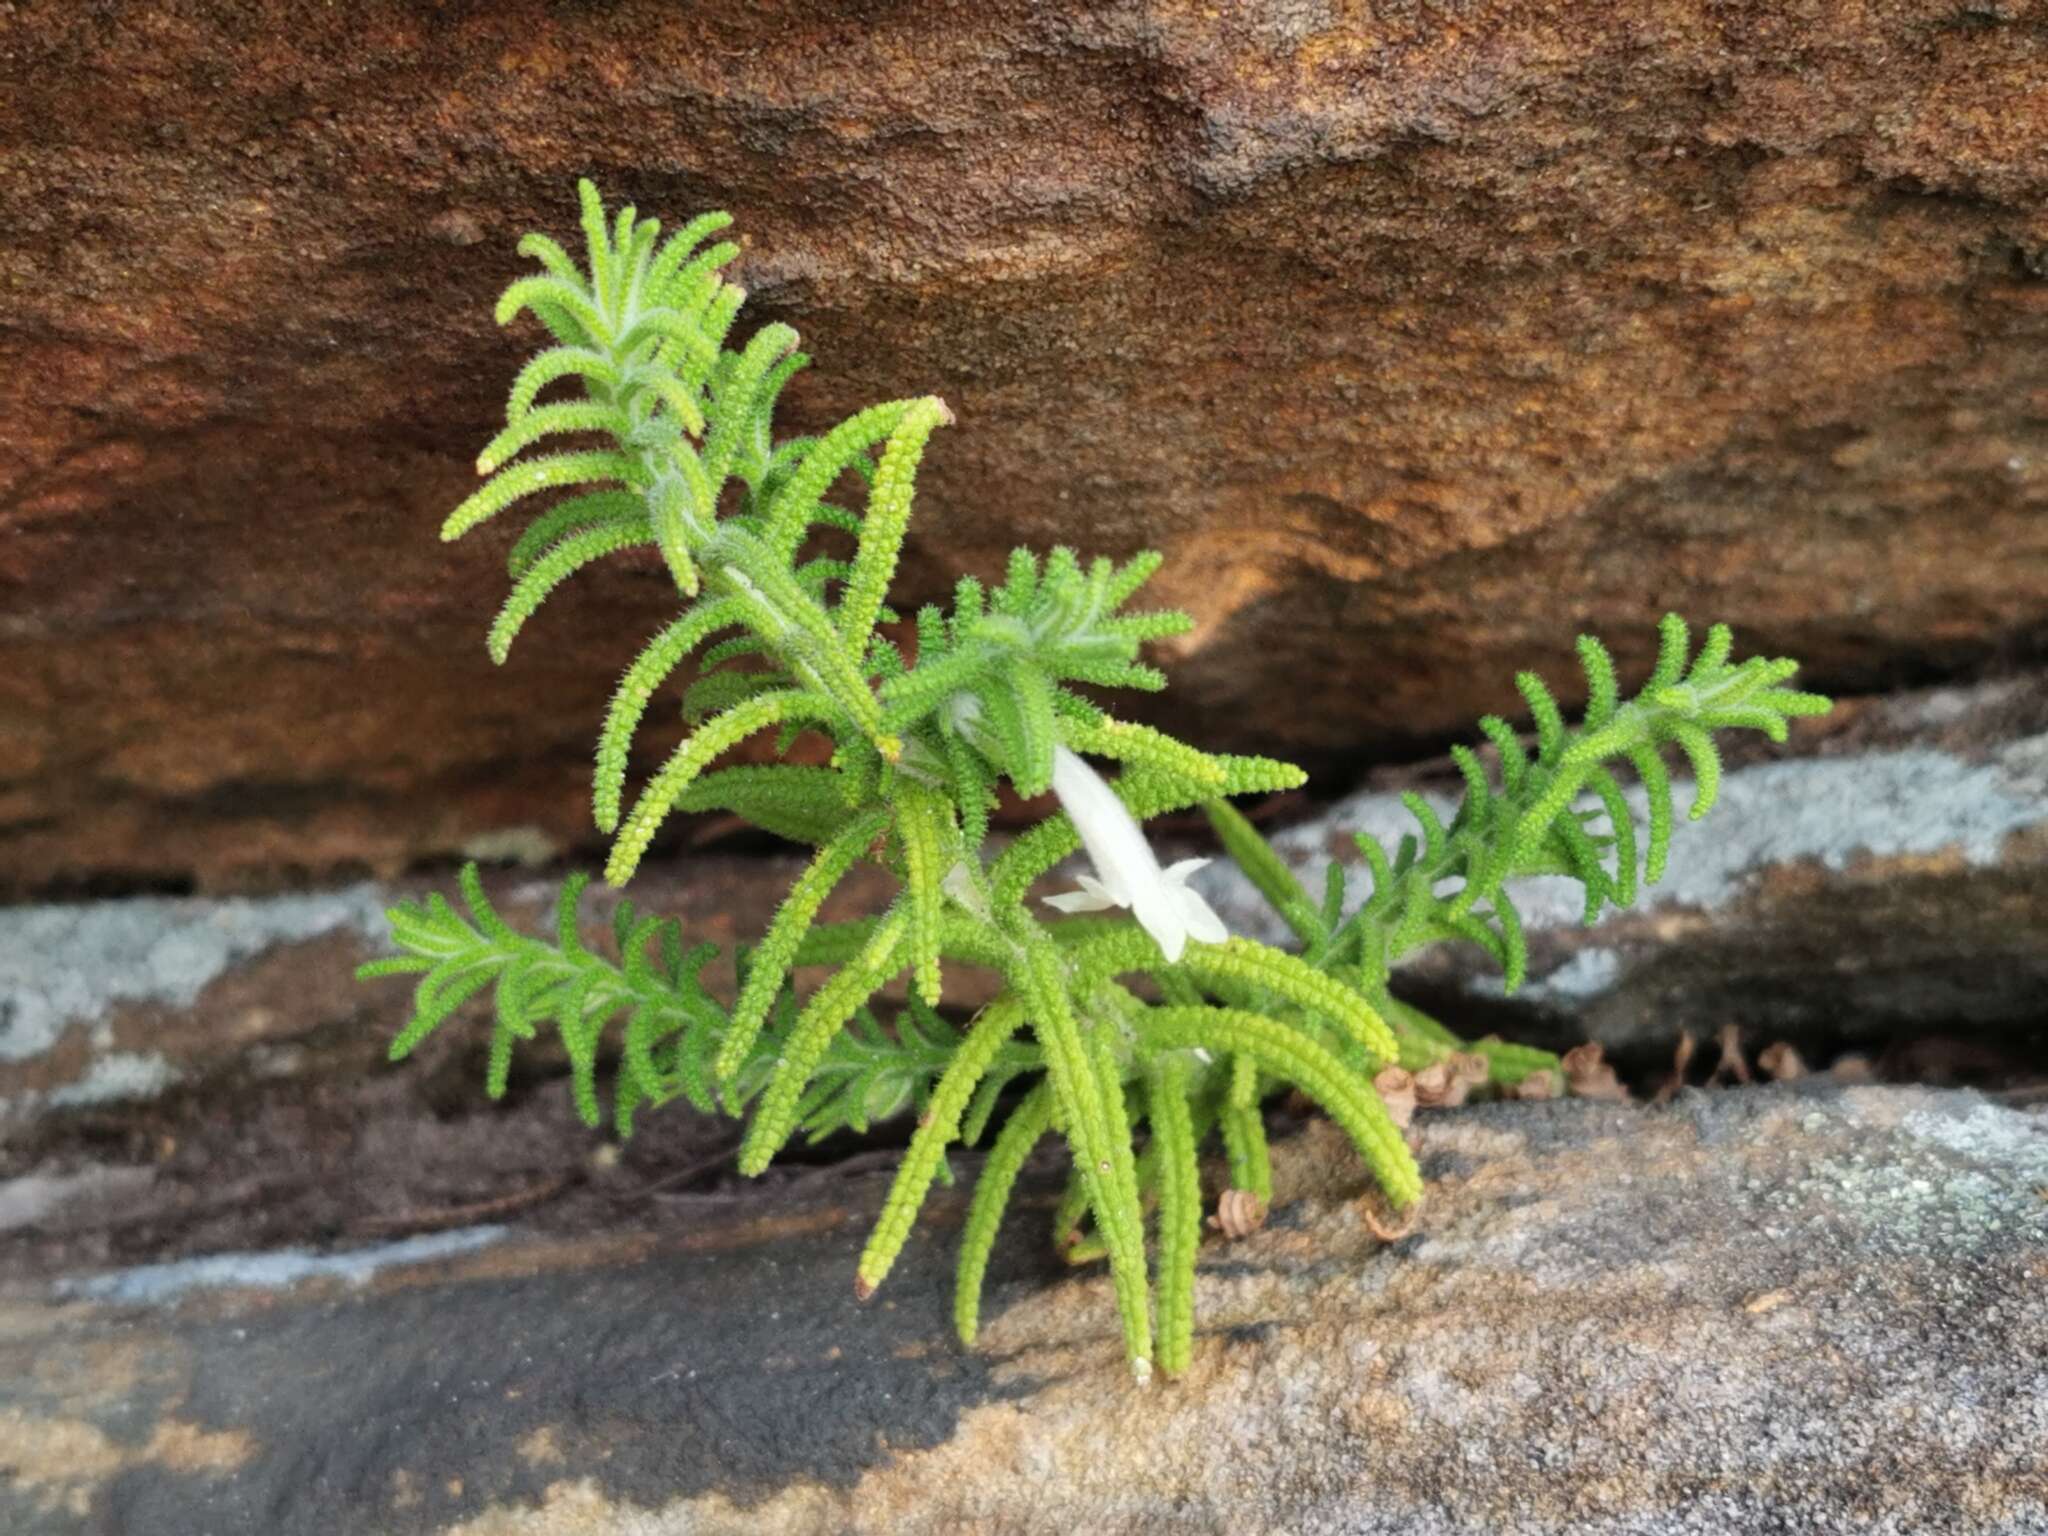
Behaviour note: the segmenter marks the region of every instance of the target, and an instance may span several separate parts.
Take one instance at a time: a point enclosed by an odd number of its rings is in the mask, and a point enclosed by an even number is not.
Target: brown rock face
[[[612,572],[565,596],[500,675],[480,645],[502,578],[491,548],[434,544],[530,335],[496,336],[487,315],[522,230],[569,227],[577,174],[670,219],[721,204],[741,218],[755,315],[796,323],[819,365],[791,394],[793,430],[885,396],[937,389],[960,415],[929,456],[909,584],[922,596],[1023,540],[1169,552],[1162,592],[1198,614],[1161,715],[1219,745],[1291,752],[1313,762],[1439,733],[1510,702],[1514,667],[1560,660],[1576,627],[1599,626],[1637,664],[1659,608],[1725,618],[1839,685],[1967,664],[2037,637],[2048,598],[2048,36],[2020,5],[1639,4],[845,5],[228,5],[194,0],[139,8],[12,5],[0,52],[0,890],[387,867],[510,826],[581,837],[588,746],[606,687],[665,608],[661,580]]]

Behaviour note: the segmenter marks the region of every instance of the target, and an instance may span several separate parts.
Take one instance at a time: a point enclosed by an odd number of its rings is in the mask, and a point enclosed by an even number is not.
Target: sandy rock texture
[[[946,1334],[949,1246],[960,1205],[942,1205],[882,1296],[861,1309],[846,1282],[880,1185],[750,1222],[710,1213],[657,1234],[563,1243],[496,1229],[367,1253],[283,1289],[263,1256],[10,1289],[0,1321],[0,1514],[11,1532],[202,1530],[282,1536],[339,1529],[494,1536],[747,1532],[1170,1531],[1405,1533],[2014,1532],[2048,1530],[2048,1122],[1968,1095],[1905,1089],[1812,1093],[1777,1088],[1685,1097],[1662,1111],[1571,1102],[1469,1108],[1423,1121],[1429,1199],[1416,1232],[1388,1247],[1361,1220],[1355,1162],[1322,1124],[1280,1149],[1278,1207],[1265,1231],[1204,1249],[1195,1365],[1182,1381],[1138,1389],[1121,1363],[1107,1283],[1043,1270],[1039,1213],[1026,1209],[999,1259],[984,1349],[963,1354]]]
[[[230,885],[396,866],[508,831],[545,847],[585,837],[584,766],[606,687],[665,609],[660,573],[611,574],[565,598],[499,675],[482,652],[504,541],[434,545],[531,335],[499,336],[487,313],[526,228],[567,229],[579,173],[670,217],[724,204],[742,218],[757,314],[797,324],[820,365],[791,395],[796,428],[885,396],[939,390],[960,416],[930,454],[909,587],[926,596],[1023,540],[1169,552],[1161,593],[1197,613],[1158,715],[1223,746],[1277,748],[1321,766],[1441,735],[1513,700],[1514,668],[1563,661],[1576,627],[1598,627],[1637,665],[1663,607],[1734,620],[1751,642],[1808,656],[1823,682],[1855,686],[1968,667],[2039,639],[2048,596],[2048,35],[2025,3],[1492,3],[762,4],[229,4],[200,0],[121,8],[14,0],[0,42],[0,891]]]

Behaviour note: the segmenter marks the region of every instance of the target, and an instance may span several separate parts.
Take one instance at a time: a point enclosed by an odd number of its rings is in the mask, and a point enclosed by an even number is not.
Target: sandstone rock
[[[985,1349],[964,1354],[946,1333],[953,1203],[866,1309],[846,1282],[880,1187],[773,1216],[566,1242],[495,1231],[361,1254],[280,1290],[256,1257],[11,1293],[0,1338],[0,1523],[23,1536],[90,1530],[565,1536],[599,1533],[1073,1531],[1504,1532],[2018,1532],[2048,1528],[2048,1135],[2041,1120],[1960,1094],[1867,1088],[1825,1095],[1784,1087],[1685,1097],[1664,1111],[1570,1102],[1472,1108],[1419,1121],[1431,1190],[1416,1232],[1390,1247],[1370,1235],[1351,1157],[1325,1125],[1277,1149],[1277,1206],[1265,1229],[1205,1247],[1195,1365],[1182,1381],[1135,1388],[1117,1351],[1113,1304],[1101,1277],[1054,1278],[1033,1258],[1043,1233],[1027,1211],[1000,1254]]]
[[[1582,1],[1458,10],[1314,3],[838,7],[739,0],[570,7],[287,4],[263,15],[189,0],[134,10],[15,3],[0,50],[0,293],[0,890],[220,886],[396,868],[510,828],[556,848],[589,837],[581,805],[589,744],[608,685],[665,606],[659,574],[613,574],[561,601],[503,674],[484,661],[503,540],[441,551],[431,530],[461,494],[527,336],[498,337],[486,312],[528,227],[566,228],[577,174],[673,218],[718,203],[741,216],[759,314],[796,323],[820,366],[791,396],[798,428],[884,396],[938,389],[961,420],[932,451],[910,587],[927,595],[1023,540],[1169,552],[1162,592],[1197,612],[1161,715],[1223,746],[1276,748],[1321,764],[1461,730],[1482,709],[1511,707],[1514,668],[1563,663],[1575,627],[1600,628],[1635,667],[1664,606],[1734,620],[1748,643],[1808,656],[1822,683],[1851,686],[1970,665],[2037,637],[2048,600],[2047,36],[2016,5],[1910,0],[1860,7]]]
[[[1830,1048],[1938,1029],[2011,1034],[2038,1029],[2048,970],[2048,676],[2035,674],[1970,689],[1929,690],[1842,709],[1828,727],[1798,738],[1795,756],[1758,755],[1726,775],[1717,807],[1701,824],[1678,827],[1668,875],[1628,909],[1582,927],[1582,888],[1564,879],[1528,879],[1515,888],[1531,943],[1530,982],[1504,1002],[1497,968],[1470,946],[1442,946],[1414,955],[1401,980],[1480,1033],[1491,1027],[1513,1038],[1592,1039],[1639,1064],[1686,1029],[1707,1040],[1735,1024],[1754,1048],[1788,1036]],[[1369,829],[1391,849],[1413,824],[1392,786],[1420,789],[1447,818],[1460,782],[1447,763],[1354,795],[1274,840],[1315,892],[1332,857],[1343,863],[1356,900],[1370,888],[1353,834]],[[1286,932],[1247,881],[1219,862],[1196,879],[1233,929],[1279,942]],[[1676,784],[1681,812],[1691,787]]]

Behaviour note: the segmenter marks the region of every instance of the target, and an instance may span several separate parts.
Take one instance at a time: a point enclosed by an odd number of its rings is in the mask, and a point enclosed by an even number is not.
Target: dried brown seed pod
[[[1685,1077],[1697,1044],[1690,1029],[1682,1031],[1675,1046],[1672,1070],[1669,1076],[1652,1097],[1652,1104],[1663,1104],[1674,1098],[1685,1083]]]
[[[1807,1075],[1809,1070],[1801,1055],[1789,1042],[1778,1041],[1760,1050],[1757,1060],[1758,1067],[1773,1081],[1790,1081]]]
[[[1731,1023],[1722,1026],[1716,1035],[1720,1055],[1709,1082],[1728,1080],[1747,1085],[1753,1079],[1742,1048],[1740,1027]]]
[[[1216,1211],[1209,1219],[1208,1225],[1232,1241],[1244,1239],[1263,1227],[1268,1213],[1267,1203],[1249,1190],[1231,1188],[1224,1191],[1218,1199]]]
[[[1466,1101],[1474,1084],[1448,1057],[1434,1062],[1413,1075],[1412,1080],[1417,1105],[1423,1108],[1454,1107]]]
[[[1516,1099],[1535,1101],[1552,1099],[1558,1097],[1562,1086],[1557,1073],[1546,1070],[1531,1073],[1507,1091]]]
[[[1374,1078],[1373,1085],[1385,1105],[1390,1118],[1397,1127],[1406,1129],[1412,1122],[1417,1103],[1417,1096],[1413,1074],[1398,1066],[1390,1066],[1381,1070]]]
[[[1612,1065],[1605,1060],[1603,1047],[1598,1042],[1586,1042],[1564,1053],[1560,1063],[1568,1091],[1574,1096],[1598,1100],[1625,1102],[1631,1097],[1628,1090],[1620,1081]]]
[[[1373,1189],[1363,1198],[1362,1207],[1365,1222],[1376,1238],[1383,1242],[1391,1243],[1406,1237],[1415,1229],[1423,1204],[1420,1200],[1397,1216],[1387,1204],[1384,1193]]]
[[[1839,1058],[1829,1070],[1831,1076],[1843,1083],[1858,1084],[1876,1081],[1876,1069],[1870,1058],[1860,1054],[1850,1054]]]

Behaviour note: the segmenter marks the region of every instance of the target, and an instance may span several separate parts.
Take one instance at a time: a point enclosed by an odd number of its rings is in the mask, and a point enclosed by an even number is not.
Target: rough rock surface
[[[2048,1038],[2048,674],[1847,706],[1793,745],[1730,764],[1721,805],[1703,825],[1680,828],[1671,873],[1630,911],[1582,929],[1574,886],[1531,881],[1519,896],[1532,939],[1531,982],[1509,1001],[1486,957],[1463,946],[1438,946],[1409,965],[1402,985],[1468,1029],[1564,1046],[1593,1037],[1640,1072],[1686,1028],[1703,1037],[1734,1023],[1754,1047],[1786,1038],[1814,1057],[1935,1033],[1989,1040],[2039,1064]],[[197,1156],[221,1158],[213,1177],[263,1179],[306,1116],[343,1127],[354,1114],[392,1130],[366,1165],[362,1136],[343,1136],[336,1162],[305,1168],[309,1191],[324,1200],[367,1179],[389,1178],[401,1142],[430,1168],[447,1163],[417,1138],[461,1130],[479,1103],[481,1030],[451,1024],[446,1042],[397,1075],[374,1071],[410,1005],[405,984],[355,985],[351,967],[385,948],[382,909],[397,897],[453,882],[442,876],[271,898],[142,898],[0,908],[0,1145],[43,1137],[84,1149],[111,1133],[137,1145],[168,1137],[183,1147],[171,1172],[198,1176]],[[797,859],[705,852],[649,865],[632,895],[726,950],[759,934],[800,865]],[[1349,833],[1364,826],[1393,841],[1405,817],[1389,785],[1351,797],[1276,839],[1315,890],[1330,856],[1357,858]],[[500,1189],[547,1176],[546,1147],[571,1131],[539,1055],[529,1147],[510,1129],[482,1132],[510,1166]],[[1198,878],[1235,930],[1284,938],[1257,894],[1220,862]],[[489,877],[494,897],[519,924],[542,927],[559,878],[503,867]],[[406,1207],[481,1195],[409,1183],[388,1203],[326,1207],[341,1227]],[[836,893],[830,915],[854,916],[885,900],[890,878],[874,869]],[[1420,769],[1402,785],[1442,795],[1456,775]],[[593,938],[609,923],[609,893],[592,892],[585,909]],[[954,1001],[973,1004],[982,973],[956,968]],[[237,1118],[271,1127],[274,1137],[227,1137],[220,1127]]]
[[[1023,539],[1169,551],[1164,593],[1197,611],[1164,714],[1215,741],[1327,759],[1459,729],[1483,708],[1511,707],[1514,668],[1564,661],[1574,627],[1598,626],[1637,664],[1661,607],[1723,617],[1840,685],[1963,666],[2038,637],[2048,598],[2048,37],[2028,4],[1913,0],[1789,7],[1775,0],[1459,4],[833,4],[642,0],[604,6],[164,3],[141,8],[14,0],[0,44],[0,889],[231,883],[397,865],[511,827],[553,844],[584,836],[583,769],[604,690],[663,607],[659,575],[612,575],[561,602],[506,674],[492,675],[480,639],[501,582],[490,540],[444,553],[430,531],[460,494],[526,336],[501,340],[486,311],[523,229],[565,226],[578,173],[672,216],[723,203],[743,218],[760,314],[795,322],[822,365],[792,395],[799,427],[876,398],[936,388],[960,414],[930,455],[912,586],[927,593]]]
[[[1355,1164],[1326,1125],[1282,1147],[1276,1219],[1248,1240],[1205,1248],[1195,1365],[1181,1382],[1138,1389],[1122,1365],[1105,1281],[1051,1278],[1029,1257],[1042,1225],[1027,1215],[1001,1257],[984,1349],[963,1354],[945,1333],[951,1205],[876,1302],[858,1308],[846,1280],[879,1189],[773,1218],[566,1244],[494,1232],[357,1257],[354,1273],[276,1290],[255,1258],[216,1265],[204,1290],[175,1270],[10,1294],[0,1324],[0,1523],[20,1534],[193,1530],[285,1536],[342,1529],[504,1536],[616,1533],[1230,1531],[1442,1533],[2023,1532],[2048,1527],[2048,1122],[1968,1096],[1907,1089],[1815,1094],[1776,1089],[1690,1096],[1658,1112],[1574,1102],[1467,1109],[1424,1120],[1430,1195],[1417,1232],[1389,1248],[1360,1220]]]
[[[1627,909],[1583,926],[1583,888],[1564,878],[1527,878],[1513,888],[1531,943],[1530,981],[1505,1004],[1497,967],[1475,947],[1447,944],[1416,954],[1403,971],[1403,983],[1480,1032],[1494,1027],[1514,1038],[1597,1039],[1613,1053],[1667,1052],[1680,1029],[1707,1036],[1732,1023],[1752,1038],[1866,1047],[1929,1030],[2002,1035],[2037,1054],[2048,1039],[2048,674],[1963,689],[1938,689],[1840,707],[1822,728],[1801,735],[1795,754],[1756,755],[1725,773],[1717,805],[1702,823],[1677,827],[1668,874]],[[1320,893],[1331,860],[1343,865],[1354,902],[1371,888],[1354,836],[1369,831],[1391,851],[1416,826],[1398,791],[1420,791],[1447,820],[1463,786],[1449,764],[1395,774],[1273,839],[1311,891]],[[1233,929],[1283,943],[1286,930],[1235,867],[1217,863],[1197,877]],[[1693,789],[1682,779],[1674,784],[1681,816]],[[1633,786],[1629,794],[1641,826],[1645,800]]]

